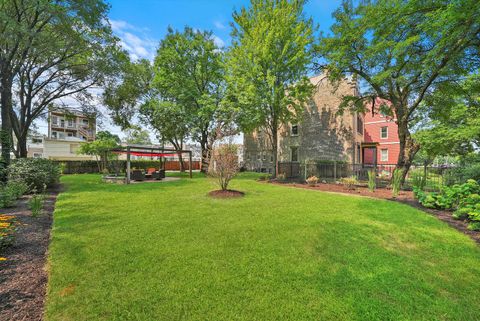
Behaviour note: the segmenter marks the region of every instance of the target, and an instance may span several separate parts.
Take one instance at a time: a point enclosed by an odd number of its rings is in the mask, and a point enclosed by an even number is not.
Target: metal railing
[[[320,181],[331,182],[335,182],[343,178],[354,176],[358,180],[360,184],[366,184],[368,181],[368,171],[374,171],[376,183],[377,187],[386,187],[390,186],[392,178],[396,165],[394,164],[354,164],[333,161],[331,162],[309,162],[305,163],[293,162],[280,162],[278,165],[278,172],[284,174],[287,179],[301,181],[305,181],[307,177],[316,176]],[[430,190],[439,190],[448,183],[446,177],[451,168],[441,167],[425,166],[412,165],[406,177],[405,183],[403,187],[406,189],[410,189],[421,180],[424,179],[425,189]]]

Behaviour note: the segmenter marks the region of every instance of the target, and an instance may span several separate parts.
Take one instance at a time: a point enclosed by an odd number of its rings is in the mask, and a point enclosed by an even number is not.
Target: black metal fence
[[[285,162],[279,163],[278,172],[284,174],[287,179],[301,181],[305,181],[307,177],[316,176],[320,181],[331,182],[335,182],[343,178],[354,176],[358,180],[360,184],[366,184],[368,180],[368,172],[372,170],[375,174],[376,185],[379,187],[385,187],[389,186],[396,166],[395,164],[379,164],[375,165],[367,164],[353,164],[331,161],[333,162],[312,162],[308,163],[292,162]],[[432,190],[440,190],[444,185],[453,183],[448,178],[448,173],[452,168],[428,166],[428,167],[412,165],[406,177],[404,188],[410,189],[421,180],[424,180],[425,189]]]

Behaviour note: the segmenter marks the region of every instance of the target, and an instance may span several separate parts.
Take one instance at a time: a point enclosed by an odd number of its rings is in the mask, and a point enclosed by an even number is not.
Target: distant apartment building
[[[342,114],[338,114],[338,108],[344,95],[357,95],[357,84],[353,81],[346,79],[336,86],[332,85],[324,74],[310,78],[316,88],[311,100],[305,107],[298,123],[284,124],[278,133],[278,162],[285,162],[330,161],[361,162],[361,147],[364,140],[364,115],[360,113],[353,113],[346,111]],[[274,167],[272,150],[270,140],[264,131],[259,129],[251,133],[244,134],[244,162],[246,170],[251,170],[271,173]]]
[[[48,132],[48,139],[65,140],[70,140],[91,141],[95,140],[96,128],[96,119],[85,115],[79,111],[72,109],[58,109],[49,111]]]
[[[69,108],[67,109],[57,109],[49,111],[48,120],[48,135],[43,138],[41,154],[43,158],[58,160],[90,160],[94,159],[92,156],[79,154],[77,153],[81,143],[95,140],[96,130],[96,121],[94,117],[90,117],[75,109]],[[29,150],[29,156],[34,157],[39,157],[40,151],[40,144],[37,137],[37,142],[32,140]]]
[[[363,145],[362,143],[363,161],[364,164],[380,164],[378,165],[392,164],[396,163],[399,155],[400,147],[398,135],[398,129],[395,117],[393,116],[382,113],[379,108],[382,102],[379,98],[375,103],[375,109],[372,114],[371,110],[365,114],[365,137]]]

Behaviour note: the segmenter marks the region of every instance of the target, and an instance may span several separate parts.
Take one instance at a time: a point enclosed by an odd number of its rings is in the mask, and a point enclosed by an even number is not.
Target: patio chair
[[[152,174],[152,178],[157,180],[161,180],[161,179],[165,178],[165,170],[161,169],[162,170],[156,171],[153,173]]]
[[[131,180],[140,181],[144,181],[145,179],[145,175],[143,171],[144,170],[132,170],[131,173],[130,178]]]

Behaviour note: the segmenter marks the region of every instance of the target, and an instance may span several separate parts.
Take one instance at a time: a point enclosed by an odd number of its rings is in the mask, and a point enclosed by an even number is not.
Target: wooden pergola
[[[126,183],[130,185],[131,156],[145,156],[156,157],[177,156],[180,154],[189,154],[189,177],[192,178],[192,150],[181,150],[179,151],[174,149],[161,147],[138,145],[127,145],[119,148],[112,149],[112,152],[119,154],[126,154],[127,158],[127,168]]]

